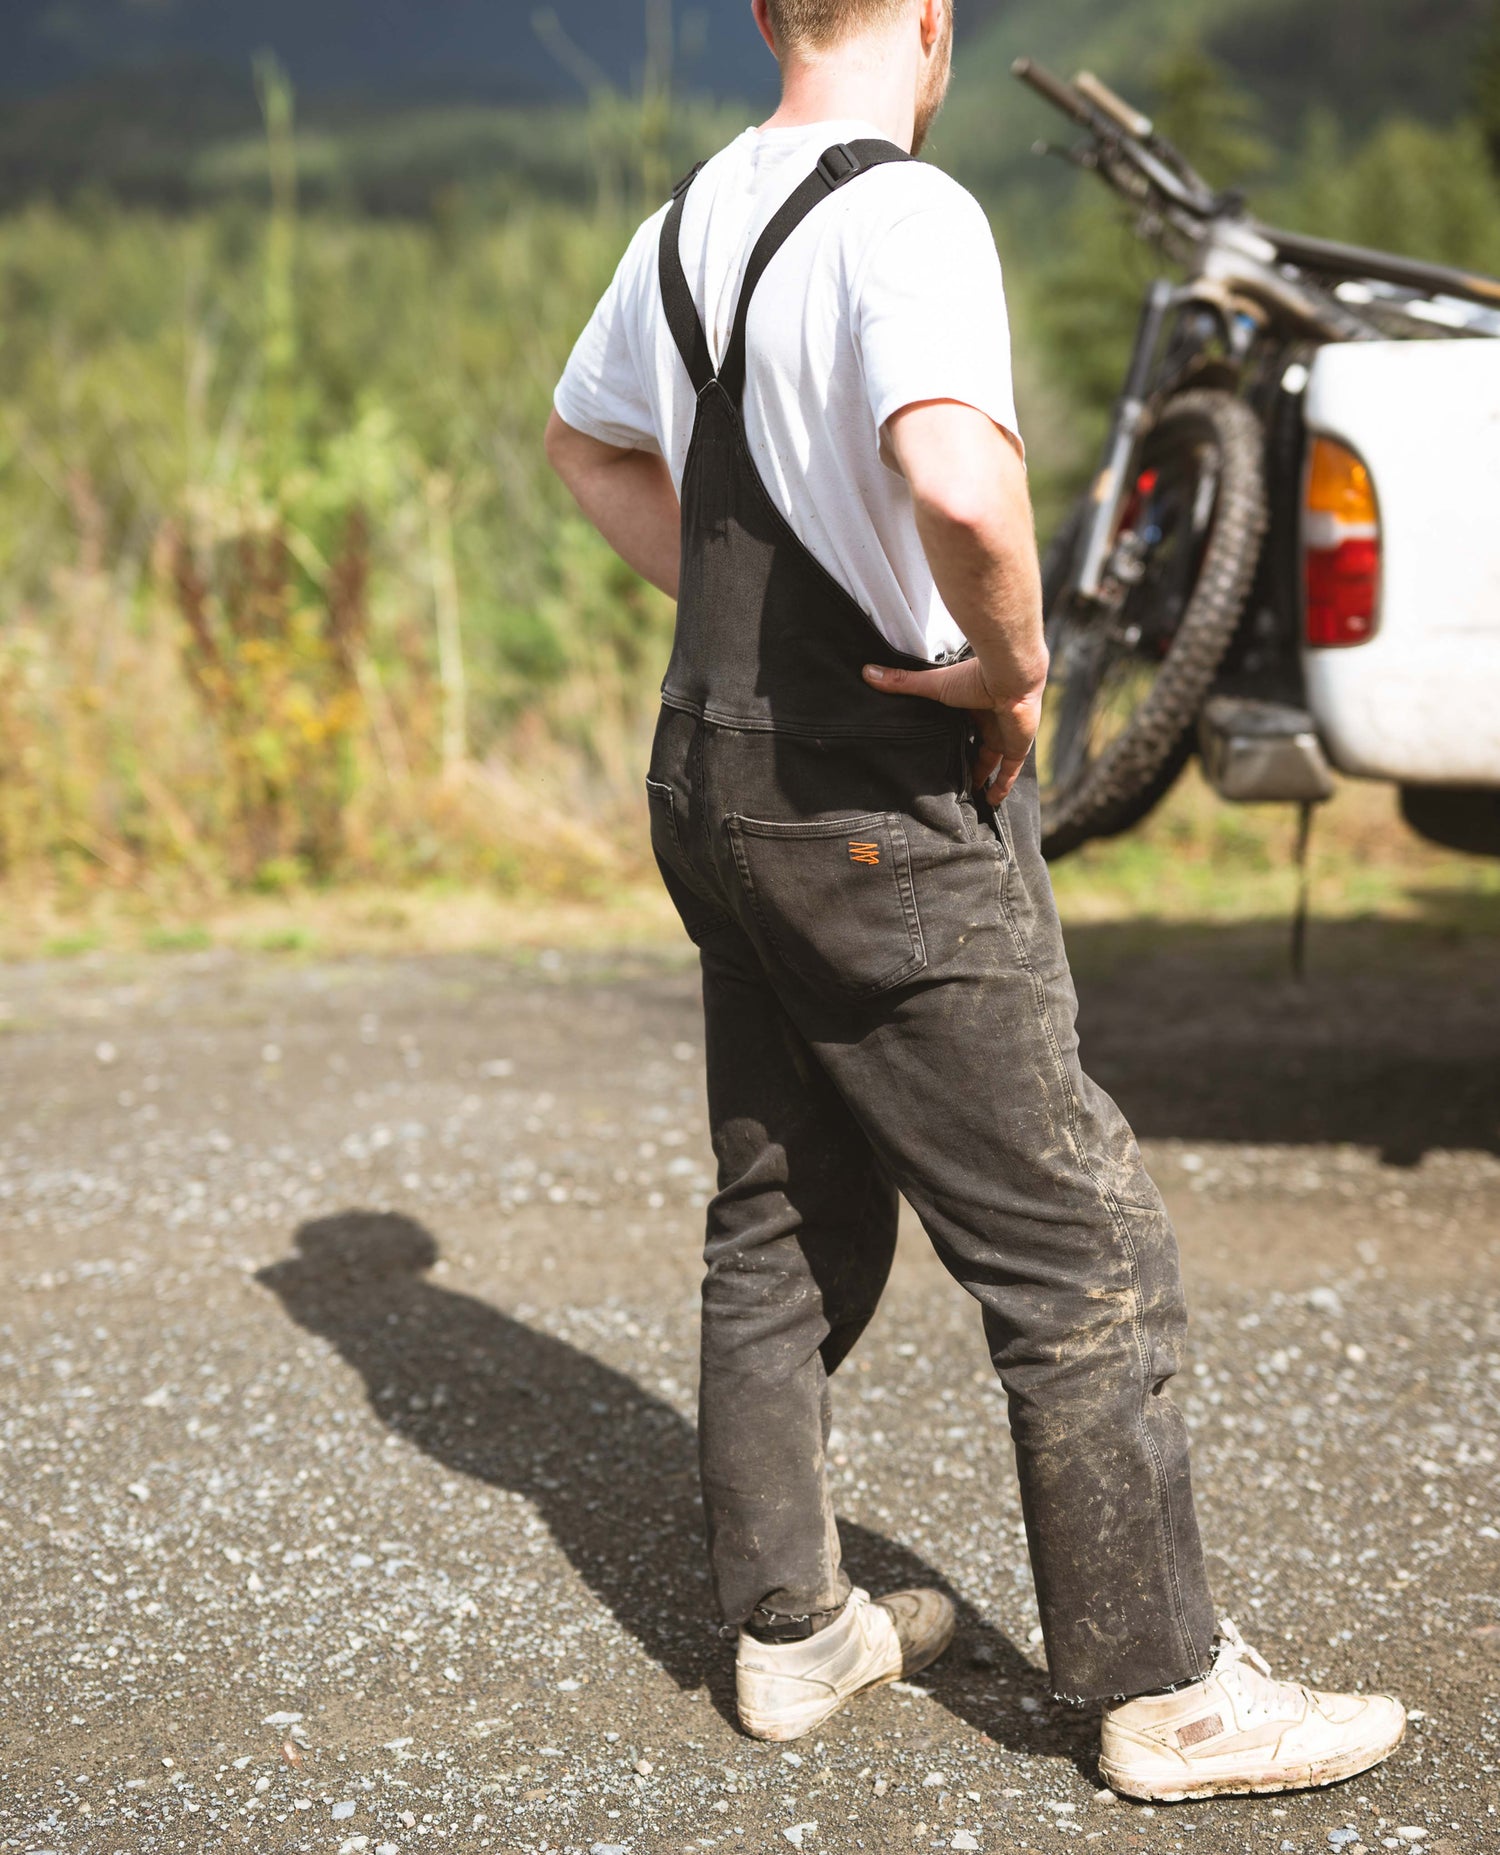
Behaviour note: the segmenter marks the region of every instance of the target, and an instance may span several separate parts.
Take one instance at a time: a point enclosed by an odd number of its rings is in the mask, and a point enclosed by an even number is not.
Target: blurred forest
[[[281,64],[266,54],[249,73],[172,62],[35,89],[0,105],[0,879],[69,895],[111,885],[176,897],[366,878],[484,880],[523,894],[604,893],[640,868],[637,791],[672,614],[595,540],[543,467],[538,442],[555,376],[633,227],[681,169],[756,118],[755,108],[685,89],[669,6],[648,0],[644,59],[628,74],[597,67],[551,14],[537,20],[575,101],[528,78],[514,98],[298,98]],[[1016,328],[1019,388],[1044,532],[1089,463],[1152,260],[1099,186],[1028,154],[1032,138],[1061,130],[1004,72],[1023,49],[1070,70],[1086,62],[1153,110],[1214,180],[1245,184],[1266,219],[1500,274],[1500,12],[1487,0],[1329,0],[1312,15],[1295,0],[969,0],[954,96],[932,151],[985,201],[1005,262]]]

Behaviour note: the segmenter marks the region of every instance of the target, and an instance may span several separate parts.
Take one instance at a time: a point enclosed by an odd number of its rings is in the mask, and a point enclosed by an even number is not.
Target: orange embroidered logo
[[[880,862],[879,845],[874,842],[850,841],[849,846],[850,860],[855,863],[870,866],[878,866]]]

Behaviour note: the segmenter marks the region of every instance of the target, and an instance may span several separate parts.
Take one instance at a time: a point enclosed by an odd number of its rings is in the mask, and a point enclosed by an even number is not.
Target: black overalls
[[[699,399],[682,489],[682,568],[677,625],[648,781],[653,846],[669,891],[702,955],[710,1115],[720,1176],[706,1235],[700,1427],[703,1483],[715,1588],[728,1623],[824,1616],[847,1596],[825,1469],[828,1381],[874,1312],[893,1258],[899,1189],[915,1209],[947,1268],[981,1302],[987,1340],[1005,1389],[1054,1690],[1075,1700],[1132,1694],[1199,1675],[1208,1667],[1214,1621],[1191,1496],[1185,1426],[1167,1394],[1186,1323],[1174,1233],[1122,1115],[1077,1064],[1073,990],[1039,841],[1036,785],[1029,773],[997,813],[977,808],[967,784],[967,717],[926,701],[886,697],[861,679],[865,662],[928,667],[895,651],[778,514],[755,470],[741,420],[749,304],[758,281],[798,223],[839,189],[903,153],[882,142],[831,148],[757,241],[718,376],[678,255],[685,181],[664,223],[659,267],[666,315]]]

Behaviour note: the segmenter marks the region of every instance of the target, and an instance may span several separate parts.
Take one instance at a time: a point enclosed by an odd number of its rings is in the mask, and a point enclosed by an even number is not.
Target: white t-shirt
[[[902,652],[936,659],[962,646],[963,637],[934,586],[904,479],[881,461],[881,430],[893,413],[918,401],[953,400],[974,406],[1016,437],[1008,323],[1000,265],[989,224],[977,202],[949,176],[925,163],[892,163],[854,179],[816,207],[772,261],[751,303],[743,416],[750,449],[765,487],[801,542]],[[556,412],[566,424],[606,444],[657,451],[680,488],[696,410],[693,387],[666,320],[659,286],[657,250],[665,207],[640,228],[570,359],[555,395]],[[728,344],[744,269],[760,232],[829,145],[881,134],[867,121],[842,120],[766,131],[750,128],[707,164],[689,193],[679,239],[683,264],[717,366]]]

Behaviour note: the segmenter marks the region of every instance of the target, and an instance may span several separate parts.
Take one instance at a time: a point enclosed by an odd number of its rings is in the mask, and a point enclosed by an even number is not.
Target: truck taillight
[[[1381,543],[1378,507],[1368,469],[1353,451],[1331,439],[1316,436],[1312,444],[1304,495],[1303,538],[1305,569],[1305,639],[1309,646],[1322,648],[1357,645],[1368,640],[1377,628],[1381,565]]]

